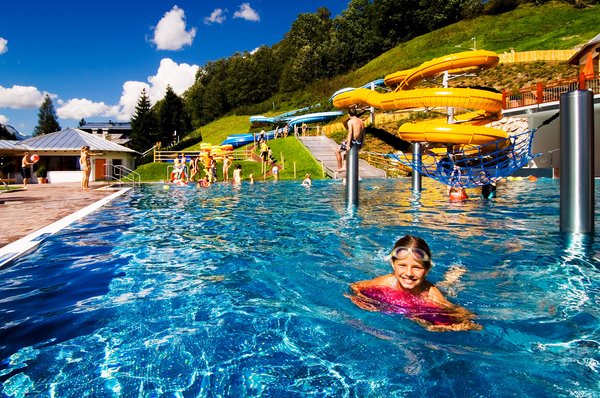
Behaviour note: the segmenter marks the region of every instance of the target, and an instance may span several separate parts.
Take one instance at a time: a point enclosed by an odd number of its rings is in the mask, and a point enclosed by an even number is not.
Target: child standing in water
[[[466,330],[481,330],[482,326],[472,322],[474,315],[464,308],[451,303],[445,298],[439,289],[426,278],[432,266],[431,253],[427,244],[423,239],[411,235],[407,235],[396,242],[390,256],[393,273],[368,280],[352,283],[351,288],[356,295],[349,297],[355,304],[364,309],[375,311],[382,310],[389,312],[403,313],[408,317],[431,331]]]
[[[239,164],[237,164],[233,172],[233,183],[236,185],[241,185],[241,180],[242,182],[241,176],[241,172],[242,166]]]

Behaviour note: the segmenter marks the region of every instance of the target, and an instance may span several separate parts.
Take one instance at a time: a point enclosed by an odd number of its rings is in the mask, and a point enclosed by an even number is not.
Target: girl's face
[[[396,277],[401,287],[406,290],[412,291],[422,285],[429,270],[429,269],[410,255],[403,259],[392,259],[392,266]]]

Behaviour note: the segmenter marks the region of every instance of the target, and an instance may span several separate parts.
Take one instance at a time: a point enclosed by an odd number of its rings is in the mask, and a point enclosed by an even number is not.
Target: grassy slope
[[[524,51],[573,48],[590,40],[597,34],[597,23],[600,19],[600,5],[577,10],[563,3],[548,3],[542,6],[535,7],[529,4],[521,6],[513,12],[495,16],[483,16],[473,20],[461,22],[416,38],[400,45],[373,60],[357,70],[330,80],[314,83],[304,91],[289,95],[286,102],[297,104],[312,105],[307,98],[313,98],[313,104],[341,87],[358,86],[396,71],[411,68],[433,58],[470,49],[473,44],[471,38],[476,37],[477,48],[495,51],[499,53],[508,52],[512,48],[516,51]],[[478,78],[463,83],[489,86],[500,90],[521,87],[534,81],[545,81],[566,77],[571,73],[576,74],[576,70],[567,66],[541,62],[530,64],[501,65],[492,70],[483,72]],[[317,179],[321,175],[320,168],[302,145],[291,139],[270,142],[277,159],[283,152],[286,160],[286,169],[282,174],[282,178],[290,178],[292,167],[288,162],[297,161],[298,178],[302,177],[304,171],[309,172]],[[234,115],[221,118],[199,129],[205,143],[219,144],[230,134],[246,133],[250,130],[249,115]],[[158,172],[161,166],[145,165],[139,169],[145,181],[161,181],[166,173],[166,165]],[[245,177],[251,172],[260,175],[260,165],[247,164],[244,168]],[[385,144],[380,139],[367,139],[365,150],[370,150],[369,146],[372,141],[380,152]],[[388,126],[378,126],[392,133],[398,128],[396,124]],[[197,151],[199,144],[187,149]],[[302,151],[308,155],[296,158]],[[271,113],[280,114],[291,108]],[[190,135],[198,134],[198,130]]]
[[[310,173],[314,179],[318,179],[323,178],[321,165],[314,159],[310,153],[294,136],[281,139],[273,140],[268,142],[281,169],[282,159],[282,153],[284,160],[284,169],[280,171],[280,180],[304,179],[305,173]],[[139,167],[136,171],[141,174],[142,182],[155,182],[168,180],[167,169],[170,164],[164,163],[149,163]],[[246,181],[250,174],[254,174],[255,180],[260,181],[264,179],[261,173],[261,163],[256,161],[234,161],[229,173],[231,178],[234,167],[238,164],[242,164],[242,176]],[[222,162],[218,162],[217,167],[217,173],[219,181],[223,180],[222,169]],[[269,168],[267,171],[266,180],[273,180]],[[201,176],[206,175],[202,171]],[[294,169],[297,171],[294,176]]]
[[[373,60],[360,69],[335,79],[337,87],[358,86],[393,72],[414,67],[433,58],[470,49],[473,45],[471,38],[476,37],[477,49],[485,49],[500,53],[507,52],[512,48],[516,51],[526,51],[556,49],[570,49],[587,42],[598,34],[597,22],[600,18],[600,5],[581,9],[576,9],[562,3],[549,3],[539,7],[535,7],[529,4],[521,6],[512,12],[496,16],[484,16],[468,21],[463,21],[421,36],[400,45]]]

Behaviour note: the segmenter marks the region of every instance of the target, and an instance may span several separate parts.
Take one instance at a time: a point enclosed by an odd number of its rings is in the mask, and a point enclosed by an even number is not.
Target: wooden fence
[[[524,62],[547,61],[568,61],[578,50],[541,50],[539,51],[534,51],[516,52],[512,51],[507,53],[499,54],[500,59],[500,63],[517,63]]]

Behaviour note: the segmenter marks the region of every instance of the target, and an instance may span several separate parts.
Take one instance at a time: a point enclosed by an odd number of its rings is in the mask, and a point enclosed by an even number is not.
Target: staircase
[[[339,146],[335,141],[325,136],[300,136],[299,139],[319,162],[321,162],[327,175],[334,179],[345,177],[345,172],[336,173],[337,167],[337,160],[335,155],[335,151]],[[372,166],[364,160],[359,160],[359,177],[363,179],[372,178],[386,178],[386,172],[383,170]]]

